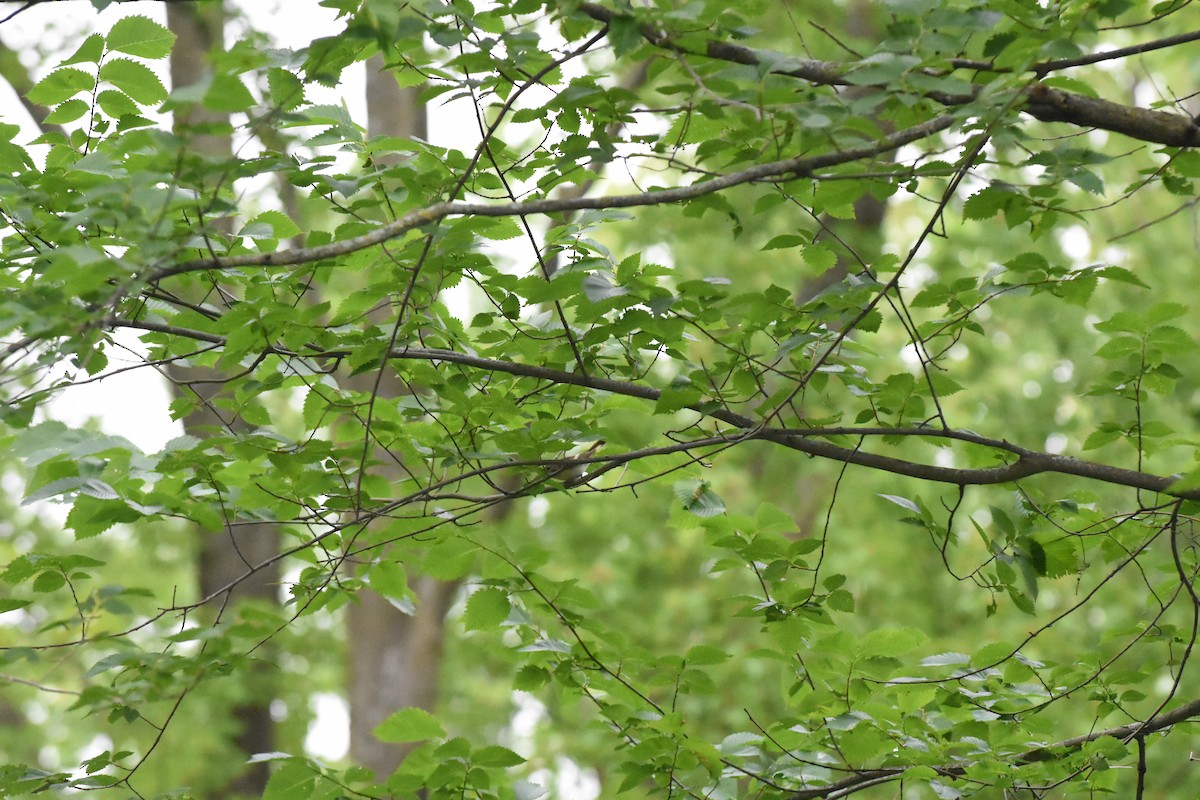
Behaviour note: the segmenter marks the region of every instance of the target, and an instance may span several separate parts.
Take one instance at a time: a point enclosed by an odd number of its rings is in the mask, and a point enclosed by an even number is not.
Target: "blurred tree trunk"
[[[237,580],[251,566],[261,564],[278,552],[277,534],[270,524],[243,524],[221,531],[204,531],[198,562],[199,593],[206,597]],[[222,47],[225,16],[221,3],[169,4],[167,10],[168,27],[178,36],[170,61],[170,75],[173,89],[202,81],[208,72],[208,55],[213,49]],[[272,676],[267,668],[250,670],[246,684],[238,689],[243,698],[230,711],[237,729],[232,746],[245,757],[274,750],[274,733],[269,706],[274,693]],[[174,365],[169,370],[174,395],[199,401],[197,409],[183,420],[186,432],[197,436],[205,428],[238,432],[248,428],[233,412],[221,412],[215,403],[223,389],[221,374],[211,369]],[[209,123],[223,124],[227,120],[221,115],[195,106],[185,115],[175,115],[175,130],[188,138],[189,150],[202,158],[225,159],[231,158],[231,136],[204,129]],[[215,606],[226,621],[234,613],[230,602],[254,600],[278,603],[278,570],[270,567],[259,571],[237,584],[230,597],[216,599]],[[269,774],[269,764],[258,762],[239,771],[220,796],[262,796]],[[190,297],[190,301],[220,300],[219,298]],[[196,135],[188,132],[197,126],[202,131]],[[216,186],[204,188],[216,191]]]
[[[848,221],[823,214],[819,220],[820,227],[814,239],[830,241],[837,254],[836,263],[822,274],[804,279],[796,289],[797,303],[806,303],[821,293],[842,282],[848,275],[872,266],[881,253],[887,209],[886,202],[870,194],[865,194],[854,203],[854,218]],[[830,479],[816,475],[798,474],[791,492],[796,499],[793,509],[799,530],[806,535],[818,535],[825,523],[828,507],[823,499],[829,497]],[[880,39],[876,16],[882,10],[871,0],[854,0],[845,7],[845,18],[842,29],[849,41],[875,43]],[[875,90],[868,87],[849,86],[842,91],[846,100],[852,100]],[[762,459],[757,459],[752,467],[760,481],[768,479]],[[894,158],[895,152],[879,155],[881,160]]]
[[[855,218],[848,221],[836,219],[827,215],[821,218],[821,226],[827,237],[835,238],[842,246],[835,245],[838,255],[837,263],[821,276],[805,281],[798,291],[799,301],[805,302],[826,289],[840,282],[852,271],[861,271],[864,262],[869,267],[880,254],[882,249],[884,223],[887,209],[886,202],[870,194],[865,194],[854,204]],[[846,10],[845,32],[851,41],[875,43],[880,38],[876,16],[882,11],[872,0],[854,0]],[[875,91],[869,87],[850,86],[843,91],[848,101]],[[880,159],[894,159],[896,152],[881,154]]]
[[[446,614],[459,584],[410,575],[410,587],[417,596],[415,614],[405,614],[379,595],[368,590],[360,591],[348,613],[348,696],[351,725],[350,754],[353,761],[369,769],[381,780],[390,775],[413,747],[379,742],[371,731],[393,711],[413,706],[432,711],[437,701]],[[391,72],[384,71],[384,61],[378,54],[367,62],[366,94],[368,105],[368,134],[424,139],[427,135],[426,111],[415,88],[401,89]],[[382,397],[395,397],[409,390],[388,370],[378,387]],[[350,387],[369,393],[374,387],[376,372],[370,371],[348,379]],[[393,462],[383,457],[384,470]],[[384,325],[395,321],[380,318]]]

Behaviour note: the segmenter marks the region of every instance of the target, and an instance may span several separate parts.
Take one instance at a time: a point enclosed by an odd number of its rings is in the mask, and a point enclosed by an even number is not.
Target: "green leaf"
[[[112,500],[98,499],[81,494],[76,500],[66,519],[66,525],[75,531],[78,538],[89,538],[105,531],[117,524],[134,522],[142,517],[142,513],[120,500]]]
[[[98,93],[96,99],[97,104],[103,112],[114,119],[118,119],[124,116],[141,114],[141,109],[128,96],[121,92],[109,89]]]
[[[698,390],[689,386],[677,387],[672,386],[664,388],[656,402],[654,410],[654,414],[664,414],[673,413],[682,409],[695,406],[700,403],[702,396]]]
[[[170,30],[146,17],[138,15],[132,15],[123,18],[114,23],[106,38],[108,49],[144,58],[157,59],[166,57],[170,52],[176,37]]]
[[[46,124],[62,125],[78,119],[88,113],[90,106],[88,102],[79,98],[74,98],[58,105],[45,119]]]
[[[502,589],[490,587],[478,590],[472,593],[467,601],[463,617],[464,626],[468,631],[475,630],[484,630],[497,627],[507,619],[511,608],[508,594]]]
[[[61,68],[52,72],[36,84],[26,95],[31,102],[45,106],[53,106],[63,102],[82,92],[91,92],[96,82],[94,77],[88,73],[76,68]]]
[[[32,584],[33,591],[41,593],[53,592],[63,587],[66,583],[66,578],[60,571],[48,570],[39,574],[34,580]]]
[[[446,537],[432,546],[424,566],[426,573],[441,580],[455,580],[464,577],[471,569],[475,562],[479,547],[463,537]]]
[[[602,272],[589,273],[584,279],[582,286],[584,293],[590,301],[596,302],[628,294],[628,290],[623,287],[614,285],[607,274]]]
[[[413,742],[444,737],[445,733],[441,725],[435,717],[423,709],[411,707],[394,712],[373,729],[373,735],[382,742],[391,743]]]
[[[508,748],[492,745],[473,751],[471,759],[475,765],[487,767],[506,768],[517,766],[526,762],[526,760]]]
[[[219,74],[214,76],[212,81],[203,98],[203,104],[206,109],[225,114],[230,114],[248,111],[256,105],[257,101],[245,85],[237,76],[223,74]]]
[[[80,63],[99,63],[104,53],[104,37],[98,33],[92,33],[86,37],[73,54],[60,64],[64,66]]]
[[[897,80],[920,62],[916,56],[887,52],[880,52],[868,57],[850,70],[846,77],[849,83],[862,86],[886,84]]]
[[[967,654],[951,652],[947,652],[926,657],[919,662],[921,666],[956,666],[969,664],[972,658]]]
[[[716,516],[725,513],[725,506],[720,497],[713,492],[707,482],[695,479],[686,479],[674,483],[673,490],[676,496],[682,501],[684,509],[690,513],[703,518]]]
[[[305,102],[305,90],[304,85],[297,76],[291,72],[281,68],[271,68],[267,74],[270,101],[282,110],[291,110],[300,106]]]
[[[864,658],[893,657],[910,651],[922,645],[928,638],[922,631],[912,628],[895,628],[889,627],[876,629],[868,633],[860,640],[857,650],[858,657]]]
[[[274,240],[291,238],[300,234],[301,230],[287,215],[280,211],[264,211],[249,220],[238,235],[253,238],[265,238]]]
[[[143,64],[124,58],[107,60],[100,68],[99,77],[103,80],[107,81],[141,105],[154,105],[163,101],[167,95],[166,89],[156,74]]]
[[[263,793],[263,800],[307,800],[314,797],[314,792],[321,782],[321,774],[319,770],[300,759],[289,759],[272,772]]]
[[[920,516],[922,513],[921,508],[913,501],[907,498],[894,495],[884,494],[879,494],[880,497],[887,500]]]
[[[811,237],[792,234],[781,234],[771,239],[760,249],[764,251],[797,247],[803,246],[809,243]]]

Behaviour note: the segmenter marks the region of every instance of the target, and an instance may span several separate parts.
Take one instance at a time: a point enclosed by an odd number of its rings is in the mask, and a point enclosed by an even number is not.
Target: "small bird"
[[[576,459],[590,459],[605,443],[604,439],[599,439],[584,451],[567,459],[563,459],[563,463],[552,468],[548,477],[563,484],[567,489],[585,483],[588,470],[592,467],[592,463],[587,461],[581,462]]]

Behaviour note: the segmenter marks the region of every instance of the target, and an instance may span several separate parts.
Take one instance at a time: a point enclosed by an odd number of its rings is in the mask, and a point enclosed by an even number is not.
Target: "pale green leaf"
[[[373,730],[373,735],[382,742],[393,743],[413,742],[442,737],[445,733],[439,721],[427,711],[413,706],[394,712]]]
[[[170,30],[145,16],[131,15],[118,20],[112,27],[106,38],[108,49],[144,58],[157,59],[166,57],[170,52],[176,37]]]

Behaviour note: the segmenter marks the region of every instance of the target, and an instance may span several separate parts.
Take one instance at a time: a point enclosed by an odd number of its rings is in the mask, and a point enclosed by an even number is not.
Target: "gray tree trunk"
[[[347,671],[351,727],[350,754],[353,761],[369,769],[381,780],[391,774],[413,747],[379,742],[371,731],[393,711],[412,706],[432,711],[437,701],[447,611],[453,599],[458,584],[438,581],[424,576],[410,576],[410,587],[417,596],[415,615],[404,614],[385,599],[368,590],[361,591],[349,609]],[[426,111],[415,89],[401,89],[391,73],[383,71],[383,60],[377,55],[367,62],[366,94],[368,105],[368,132],[370,136],[385,135],[409,138],[427,137]],[[395,397],[408,390],[388,371],[378,387],[383,397]],[[361,391],[372,391],[376,375],[372,371],[348,379],[348,384]],[[391,462],[385,457],[383,469]]]
[[[278,552],[277,533],[270,524],[250,524],[219,531],[203,531],[197,568],[199,593],[203,596],[211,595],[241,577],[250,566],[261,564]],[[170,61],[170,73],[173,89],[200,81],[207,72],[209,51],[223,46],[224,13],[220,3],[199,4],[169,4],[167,8],[168,27],[178,36]],[[274,731],[269,706],[274,693],[272,677],[266,669],[250,670],[241,693],[249,697],[229,710],[238,727],[232,746],[245,756],[274,750]],[[230,431],[247,430],[244,422],[232,414],[219,412],[213,401],[222,394],[221,374],[211,369],[175,366],[168,370],[174,395],[200,401],[196,411],[183,419],[186,432],[197,435],[214,428]],[[213,608],[223,608],[222,619],[230,619],[234,612],[232,603],[250,600],[278,603],[278,570],[268,567],[239,582],[229,597],[216,600]],[[269,776],[269,764],[259,762],[240,770],[219,796],[262,796]],[[216,158],[230,158],[231,150],[230,136],[209,134],[189,136],[191,151]],[[185,117],[175,117],[175,129],[186,136],[189,126],[225,120],[219,115],[196,108]]]

